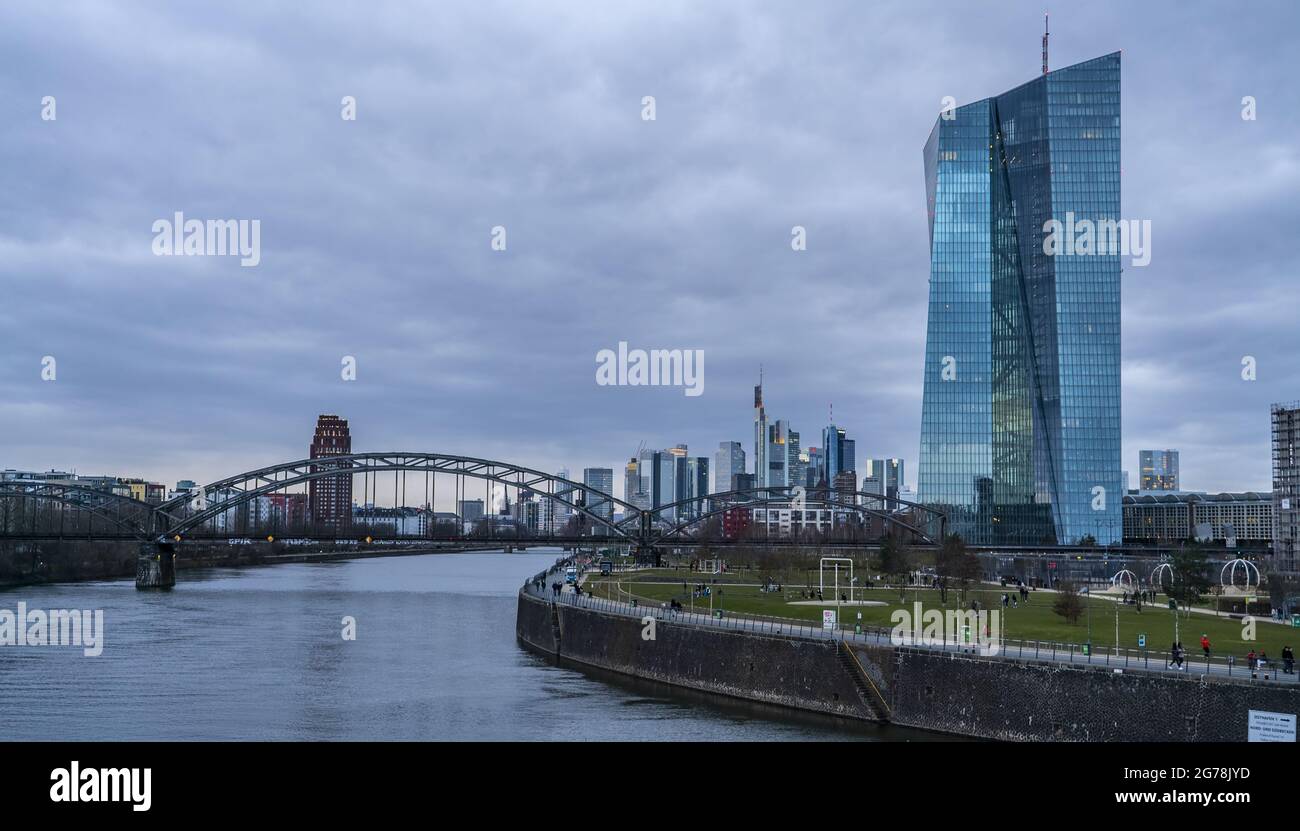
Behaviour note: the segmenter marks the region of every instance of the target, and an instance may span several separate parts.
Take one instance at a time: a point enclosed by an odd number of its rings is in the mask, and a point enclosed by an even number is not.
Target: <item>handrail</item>
[[[996,654],[976,654],[979,644],[965,645],[958,642],[922,643],[894,643],[891,629],[865,626],[860,634],[842,624],[835,630],[826,630],[802,619],[747,614],[718,618],[685,609],[671,610],[660,605],[662,601],[633,594],[622,588],[621,581],[614,581],[614,590],[634,601],[645,601],[647,605],[636,605],[617,599],[599,597],[586,593],[580,598],[564,594],[550,601],[592,608],[599,608],[619,615],[640,616],[650,615],[658,619],[681,623],[817,640],[838,637],[842,640],[948,652],[957,651],[982,660],[1016,659],[1021,660],[1045,660],[1072,665],[1088,665],[1097,664],[1166,673],[1185,673],[1204,666],[1201,676],[1237,678],[1252,680],[1286,683],[1300,683],[1300,673],[1285,674],[1278,658],[1270,659],[1270,668],[1252,670],[1239,666],[1234,656],[1184,661],[1184,669],[1172,669],[1158,666],[1165,652],[1155,651],[1156,667],[1151,664],[1152,650],[1106,649],[1103,654],[1090,649],[1085,656],[1081,644],[1062,642],[1013,639],[1003,639]]]
[[[852,662],[861,677],[865,679],[876,696],[884,710],[886,719],[892,718],[892,711],[888,704],[852,648],[846,640],[841,640],[840,643]]]

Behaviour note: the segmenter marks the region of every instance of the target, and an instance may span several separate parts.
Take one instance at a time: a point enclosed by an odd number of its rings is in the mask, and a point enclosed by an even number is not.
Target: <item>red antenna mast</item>
[[[1048,15],[1045,11],[1045,31],[1042,40],[1042,71],[1043,75],[1048,74],[1048,42],[1049,38],[1048,23]]]

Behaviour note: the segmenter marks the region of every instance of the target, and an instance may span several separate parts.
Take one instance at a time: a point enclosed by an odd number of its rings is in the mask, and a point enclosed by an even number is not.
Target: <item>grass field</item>
[[[1163,605],[1144,605],[1141,610],[1098,597],[1083,599],[1085,612],[1077,623],[1070,624],[1051,610],[1056,594],[1042,590],[1030,593],[1029,601],[1003,611],[1002,630],[1007,639],[1038,640],[1080,644],[1089,640],[1088,609],[1091,608],[1091,641],[1097,651],[1114,645],[1117,609],[1120,647],[1138,650],[1138,634],[1146,633],[1147,650],[1165,653],[1174,638],[1174,613]],[[1279,660],[1283,645],[1300,646],[1300,630],[1261,620],[1255,625],[1255,641],[1242,641],[1243,627],[1239,620],[1196,613],[1178,615],[1178,632],[1190,659],[1201,655],[1200,636],[1208,633],[1215,656],[1235,655],[1240,660],[1252,649],[1264,649],[1271,658]],[[755,578],[735,574],[718,577],[712,604],[733,613],[770,616],[820,623],[823,609],[836,608],[828,590],[827,602],[815,605],[793,605],[789,600],[800,601],[800,586],[786,585],[783,594],[760,592]],[[712,576],[669,570],[658,570],[620,576],[590,576],[583,587],[600,597],[618,597],[615,583],[621,584],[624,600],[628,592],[647,603],[660,604],[675,598],[689,609],[692,605],[691,592],[683,589],[683,578],[689,587],[712,580]],[[863,626],[892,628],[891,614],[899,608],[912,612],[914,602],[921,602],[924,609],[943,608],[938,590],[907,589],[901,602],[898,589],[870,589],[854,597],[888,604],[864,607],[843,606],[839,616],[842,625],[852,627],[860,611]],[[967,599],[978,598],[982,609],[999,608],[1003,588],[982,583],[968,592]],[[966,608],[969,603],[959,606],[958,591],[949,589],[946,609]],[[708,598],[693,600],[696,611],[709,610]]]

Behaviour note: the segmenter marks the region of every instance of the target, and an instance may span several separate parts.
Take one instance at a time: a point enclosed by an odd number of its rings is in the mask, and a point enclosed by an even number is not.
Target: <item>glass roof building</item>
[[[1070,229],[1120,219],[1120,53],[1114,53],[1045,74],[1009,92],[941,113],[924,148],[931,261],[918,488],[918,500],[949,511],[950,529],[980,544],[1067,544],[1089,535],[1102,544],[1121,542],[1123,484],[1120,454],[1120,251],[1070,245],[1063,254],[1044,244],[1053,219]]]

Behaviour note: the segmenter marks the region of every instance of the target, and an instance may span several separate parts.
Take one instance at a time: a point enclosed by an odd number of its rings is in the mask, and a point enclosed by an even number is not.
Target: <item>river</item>
[[[616,676],[595,676],[551,665],[518,646],[514,634],[515,592],[524,579],[554,562],[558,552],[474,552],[231,569],[181,570],[173,592],[138,592],[131,579],[36,586],[0,591],[0,608],[103,610],[104,644],[100,656],[85,656],[80,648],[60,646],[0,646],[0,738],[12,740],[828,740],[921,740],[935,737],[915,731],[854,724],[684,692]],[[355,641],[343,638],[344,617],[355,618]]]

